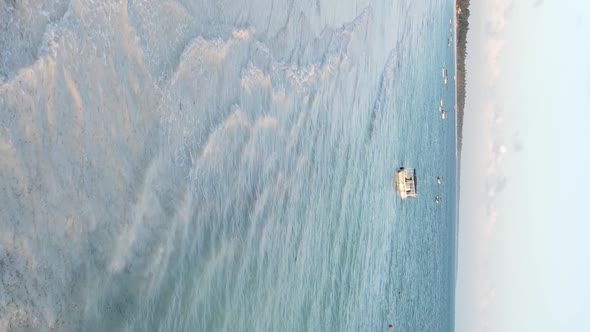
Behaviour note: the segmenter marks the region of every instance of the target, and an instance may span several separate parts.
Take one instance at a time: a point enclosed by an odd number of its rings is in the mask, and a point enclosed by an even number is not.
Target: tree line
[[[462,135],[464,115],[464,110],[466,90],[466,74],[465,61],[467,54],[467,39],[466,39],[469,28],[468,18],[470,14],[469,10],[470,0],[457,0],[457,8],[454,9],[457,11],[456,25],[457,23],[457,39],[456,43],[457,51],[457,71],[456,75],[457,85],[457,140],[457,147],[460,157],[462,144]]]

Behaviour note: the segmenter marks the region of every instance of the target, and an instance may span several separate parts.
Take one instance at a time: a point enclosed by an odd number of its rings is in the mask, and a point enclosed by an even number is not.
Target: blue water
[[[383,331],[392,323],[397,331],[451,331],[454,327],[456,176],[454,105],[454,52],[447,45],[453,1],[342,1],[130,1],[58,1],[45,7],[0,3],[0,21],[8,22],[0,32],[0,142],[0,330],[41,331]],[[419,198],[400,201],[392,187],[394,172],[400,165],[417,168]],[[442,120],[437,108],[442,97],[449,118]],[[445,88],[440,69],[448,68],[449,86]]]

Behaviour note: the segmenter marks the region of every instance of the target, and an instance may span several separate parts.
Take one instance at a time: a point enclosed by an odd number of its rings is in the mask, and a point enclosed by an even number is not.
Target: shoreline
[[[455,55],[454,68],[455,102],[454,110],[455,124],[455,140],[456,170],[456,186],[455,195],[456,193],[455,201],[456,205],[455,216],[455,290],[456,288],[456,279],[458,267],[459,237],[459,220],[460,198],[460,152],[458,128],[458,83],[457,79],[458,69],[458,18],[457,11],[458,13],[457,0],[453,0],[454,38],[454,49]]]
[[[456,167],[457,189],[457,202],[459,202],[460,190],[460,179],[462,140],[462,133],[464,121],[464,112],[466,93],[466,58],[467,36],[469,28],[470,4],[470,0],[453,0],[454,11],[453,16],[455,21],[454,32],[455,42],[455,75],[454,79],[455,87],[455,115]]]
[[[458,167],[460,170],[460,164],[462,145],[462,133],[464,121],[464,112],[466,93],[466,68],[467,46],[467,35],[469,30],[470,4],[470,0],[454,0],[454,11],[455,25],[454,29],[455,37],[455,83],[456,121],[457,151]]]

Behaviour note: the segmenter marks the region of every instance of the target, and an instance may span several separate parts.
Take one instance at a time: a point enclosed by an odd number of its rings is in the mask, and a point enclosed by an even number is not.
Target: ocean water
[[[454,327],[456,176],[454,105],[454,51],[447,47],[453,1],[398,1],[212,0],[44,1],[0,1],[0,331],[379,331],[393,324],[396,331],[451,331]],[[417,168],[419,198],[401,201],[392,189],[393,174],[400,165]],[[450,117],[442,121],[437,107],[441,98]],[[449,86],[444,87],[441,67],[448,68]]]

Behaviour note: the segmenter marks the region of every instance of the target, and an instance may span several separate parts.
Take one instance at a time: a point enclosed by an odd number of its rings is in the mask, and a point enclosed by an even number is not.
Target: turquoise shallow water
[[[42,331],[299,331],[384,330],[392,323],[397,331],[451,331],[454,325],[456,182],[454,104],[454,53],[447,45],[453,2],[357,1],[344,6],[338,2],[273,1],[186,1],[63,1],[46,8],[26,9],[6,3],[0,14],[14,19],[0,34],[6,49],[0,75],[0,172],[2,208],[0,212],[0,328]],[[400,165],[418,169],[419,198],[402,202],[392,189],[393,174]],[[441,97],[450,118],[441,121],[438,107]],[[441,67],[448,68],[449,88],[444,88]],[[443,197],[440,205],[433,202],[436,195]]]

